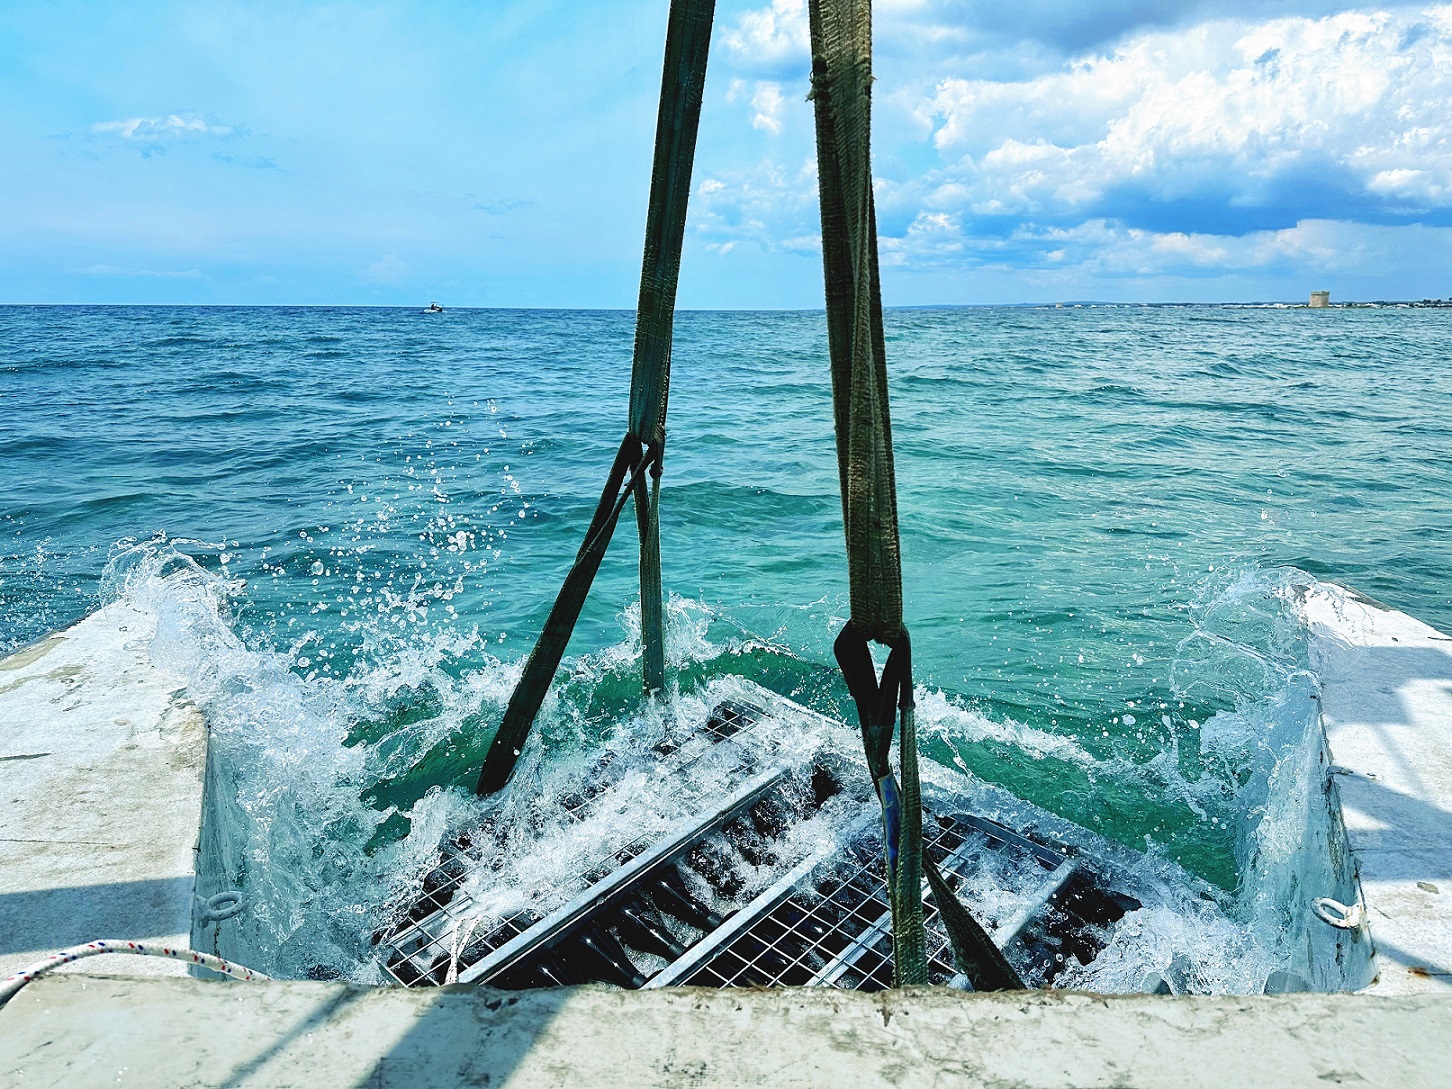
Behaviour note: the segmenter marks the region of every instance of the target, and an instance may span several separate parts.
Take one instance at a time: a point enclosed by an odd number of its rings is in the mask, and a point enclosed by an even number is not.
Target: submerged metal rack
[[[694,949],[653,978],[648,987],[676,984],[719,988],[735,986],[834,986],[846,989],[876,990],[891,986],[892,963],[891,917],[878,837],[871,834],[854,843],[854,856],[846,873],[832,873],[830,862],[799,868]],[[981,850],[1019,849],[1042,874],[1012,914],[989,932],[998,947],[1007,948],[1063,888],[1075,872],[1074,862],[995,823],[967,813],[935,817],[925,828],[924,846],[955,885],[970,873]],[[935,903],[924,904],[931,983],[948,983],[958,976]]]
[[[715,987],[799,985],[874,990],[891,985],[892,932],[877,816],[870,804],[846,827],[847,857],[829,848],[793,860],[782,842],[784,808],[776,799],[795,777],[785,766],[762,766],[761,754],[742,746],[736,760],[744,785],[707,813],[634,840],[580,876],[578,893],[551,911],[521,911],[503,919],[484,919],[464,887],[474,861],[469,837],[459,837],[427,879],[406,923],[382,942],[385,968],[394,980],[406,986],[472,982],[514,988],[602,981],[629,988],[680,985]],[[964,885],[991,873],[1000,877],[995,905],[974,905],[994,941],[1040,981],[1050,982],[1071,957],[1087,964],[1103,945],[1102,928],[1139,904],[1104,888],[1092,870],[1055,848],[971,812],[931,812],[923,843],[951,884]],[[717,704],[703,725],[679,742],[663,742],[655,751],[679,770],[770,716],[761,705],[731,698]],[[728,843],[755,864],[772,864],[785,870],[771,886],[740,900],[712,868],[712,845]],[[960,984],[935,903],[925,904],[931,982]],[[836,771],[817,765],[808,788],[796,781],[804,818],[841,790]],[[589,811],[604,791],[600,785],[563,803],[572,819]]]
[[[453,978],[466,982],[480,978],[480,962],[529,929],[546,922],[544,933],[554,934],[555,927],[535,911],[520,912],[482,927],[476,924],[481,912],[465,885],[479,868],[474,839],[488,830],[461,834],[444,845],[441,860],[423,879],[420,896],[408,907],[406,921],[391,933],[379,936],[384,970],[395,982],[406,986],[439,985]],[[760,772],[761,754],[732,742],[736,737],[768,716],[764,707],[741,700],[727,699],[718,702],[702,725],[679,740],[665,739],[653,748],[673,773],[687,775],[692,764],[709,753],[719,758],[726,749],[724,765],[742,779]],[[581,885],[587,892],[633,859],[649,851],[659,838],[644,834],[595,861],[581,877]],[[608,789],[608,757],[595,780],[560,800],[569,821],[583,821]],[[666,840],[684,840],[682,851],[687,850],[736,811],[740,791],[700,823],[666,832]]]

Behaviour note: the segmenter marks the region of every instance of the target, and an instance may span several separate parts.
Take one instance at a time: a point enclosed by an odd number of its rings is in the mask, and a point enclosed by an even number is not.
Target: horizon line
[[[986,303],[918,303],[884,304],[883,310],[1106,307],[1141,308],[1168,307],[1293,307],[1310,308],[1305,301],[1287,299],[1126,301],[1103,299],[1064,299]],[[0,302],[0,309],[166,308],[171,309],[313,309],[426,310],[425,304],[335,303],[271,303],[169,302]],[[442,307],[442,311],[511,311],[635,313],[636,307],[605,306],[456,304]],[[822,313],[826,307],[698,307],[676,307],[674,313]],[[1346,300],[1331,303],[1330,308],[1365,305],[1443,302],[1434,296],[1425,298]]]

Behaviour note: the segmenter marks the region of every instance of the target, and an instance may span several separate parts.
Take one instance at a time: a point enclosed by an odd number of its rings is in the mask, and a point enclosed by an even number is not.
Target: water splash
[[[1296,603],[1316,582],[1299,570],[1250,568],[1207,585],[1193,607],[1195,630],[1180,643],[1171,674],[1176,691],[1183,698],[1230,704],[1196,726],[1200,744],[1189,776],[1173,750],[1151,762],[1169,794],[1177,794],[1205,818],[1230,830],[1241,881],[1232,896],[1223,897],[1224,915],[1195,922],[1158,910],[1136,913],[1117,923],[1109,947],[1093,968],[1101,985],[1113,981],[1116,990],[1149,967],[1187,992],[1257,992],[1274,973],[1314,990],[1340,990],[1365,985],[1367,949],[1314,918],[1310,901],[1322,895],[1355,902],[1354,875],[1345,853],[1339,813],[1330,798],[1324,737],[1319,721],[1318,682],[1307,666],[1308,640]]]
[[[343,676],[318,675],[306,661],[317,636],[311,631],[284,647],[251,645],[237,634],[236,611],[247,590],[221,566],[197,559],[225,554],[226,544],[158,539],[122,547],[108,567],[105,590],[157,614],[154,662],[184,679],[190,696],[205,710],[228,794],[224,806],[235,874],[248,900],[238,937],[259,969],[281,976],[340,975],[369,983],[381,980],[372,945],[438,858],[441,844],[459,828],[489,822],[498,837],[487,886],[473,890],[490,911],[505,912],[520,905],[520,889],[553,885],[563,891],[603,845],[665,824],[730,786],[706,777],[689,797],[649,777],[649,747],[684,723],[701,721],[731,674],[788,676],[790,691],[826,693],[823,669],[735,628],[699,602],[673,597],[668,607],[668,657],[675,680],[667,704],[639,700],[639,607],[623,612],[619,642],[571,662],[547,699],[512,788],[498,799],[480,803],[468,789],[521,666],[483,655],[477,636],[448,628],[421,630],[387,656],[357,660]],[[1320,988],[1345,985],[1318,966],[1317,933],[1301,908],[1308,895],[1337,895],[1346,875],[1332,872],[1331,829],[1314,793],[1320,730],[1293,599],[1312,580],[1296,571],[1250,571],[1202,596],[1173,668],[1176,695],[1229,706],[1184,728],[1162,752],[1144,763],[1095,754],[1074,738],[983,714],[942,690],[918,690],[924,747],[942,762],[927,765],[926,776],[985,812],[1022,824],[1048,821],[1059,838],[1079,840],[1114,866],[1145,906],[1111,928],[1105,953],[1088,968],[1070,967],[1062,982],[1098,991],[1137,990],[1154,971],[1188,991],[1258,991],[1276,968],[1296,971]],[[960,754],[982,744],[1011,753],[1026,767],[1064,766],[1087,780],[1187,808],[1231,837],[1242,879],[1235,891],[1217,890],[1178,867],[1151,836],[1143,854],[1124,850],[981,781]],[[590,826],[558,824],[551,803],[599,777],[603,766],[630,806],[616,807]],[[855,730],[816,726],[792,740],[793,762],[803,768],[823,749],[855,753]],[[772,877],[738,858],[731,861],[748,890]],[[795,835],[840,836],[841,824],[808,821]],[[1073,817],[1074,807],[1033,798]]]

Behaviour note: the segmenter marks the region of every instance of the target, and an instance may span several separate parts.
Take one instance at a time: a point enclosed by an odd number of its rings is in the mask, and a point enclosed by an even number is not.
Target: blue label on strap
[[[899,851],[901,816],[901,802],[899,790],[894,776],[890,773],[877,781],[877,789],[883,811],[884,839],[889,877],[895,878]]]

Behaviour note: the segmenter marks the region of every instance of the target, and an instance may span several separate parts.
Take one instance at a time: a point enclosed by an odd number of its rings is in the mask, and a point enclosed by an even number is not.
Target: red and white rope
[[[11,976],[0,984],[0,1005],[4,1005],[17,992],[36,978],[66,964],[88,957],[105,954],[126,954],[163,957],[201,966],[239,980],[250,981],[266,980],[270,977],[243,966],[234,964],[219,957],[186,949],[134,941],[108,939],[95,941],[61,950]]]

